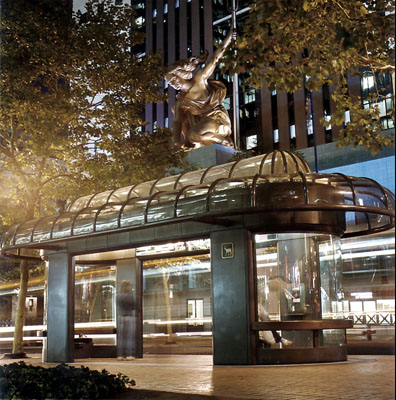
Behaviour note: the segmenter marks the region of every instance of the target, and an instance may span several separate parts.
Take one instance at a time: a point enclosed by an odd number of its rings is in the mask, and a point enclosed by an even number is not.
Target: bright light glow
[[[259,255],[256,257],[257,261],[266,260],[273,260],[278,258],[277,253],[266,253],[268,254]]]
[[[115,324],[114,321],[100,321],[96,322],[80,323],[75,323],[75,328],[83,328],[106,327],[110,327],[115,328]]]
[[[345,110],[344,116],[345,120],[345,124],[350,123],[350,112],[348,109],[346,112]]]
[[[292,139],[296,138],[296,136],[295,125],[290,125],[289,127],[290,139]]]
[[[23,339],[23,341],[34,341],[39,342],[43,340],[43,337],[37,336],[24,336]],[[1,337],[0,340],[0,342],[9,342],[13,340],[13,337]]]
[[[140,256],[142,255],[157,254],[180,251],[206,250],[210,249],[210,239],[202,239],[200,240],[196,240],[185,242],[167,243],[167,244],[147,246],[140,247],[136,249],[136,254]]]
[[[144,324],[157,325],[165,325],[172,324],[170,325],[177,324],[190,324],[194,322],[201,324],[206,323],[212,323],[212,318],[186,318],[188,319],[172,320],[171,321],[165,320],[156,319],[148,320],[144,320],[143,322]]]
[[[355,292],[350,294],[357,299],[369,299],[373,298],[373,293],[371,292]]]
[[[278,265],[278,263],[276,262],[272,262],[274,263],[261,263],[257,265],[258,270],[259,269],[262,268],[273,267]]]
[[[248,150],[253,148],[257,146],[257,135],[251,135],[246,138],[246,149]]]
[[[41,331],[46,330],[46,326],[44,325],[32,325],[28,326],[24,326],[23,328],[23,331]],[[14,332],[14,327],[12,326],[10,327],[0,327],[0,333],[5,333]]]
[[[395,254],[393,249],[389,250],[371,251],[364,252],[343,254],[342,255],[342,259],[345,260],[357,258],[370,257],[380,256],[383,255],[393,255]]]
[[[341,242],[341,250],[354,249],[362,248],[366,249],[372,247],[376,247],[385,245],[389,245],[394,247],[395,243],[395,239],[391,237],[389,238],[377,240],[368,240],[352,242]]]
[[[173,333],[172,336],[178,336],[182,337],[185,336],[206,336],[210,337],[212,336],[212,332],[206,332],[208,331],[202,332],[181,332]],[[164,338],[170,336],[164,333],[151,333],[149,334],[143,334],[144,339],[145,338],[160,337]]]
[[[273,130],[273,139],[274,143],[278,143],[279,141],[279,133],[278,129],[274,129],[276,130]]]

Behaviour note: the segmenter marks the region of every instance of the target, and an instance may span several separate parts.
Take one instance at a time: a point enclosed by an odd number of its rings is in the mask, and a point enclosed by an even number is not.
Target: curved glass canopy
[[[275,151],[264,155],[155,180],[79,198],[68,206],[65,213],[24,222],[11,228],[2,239],[2,254],[9,255],[21,254],[21,250],[27,247],[44,248],[43,244],[83,237],[99,233],[136,229],[153,224],[163,224],[206,216],[221,217],[251,213],[325,211],[343,213],[345,222],[344,237],[366,234],[388,229],[394,226],[395,199],[392,193],[371,179],[350,177],[340,174],[323,174],[313,173],[306,161],[292,153],[284,151]]]

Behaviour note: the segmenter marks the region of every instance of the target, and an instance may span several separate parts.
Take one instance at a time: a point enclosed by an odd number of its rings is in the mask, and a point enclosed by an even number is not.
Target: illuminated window
[[[279,133],[278,129],[274,129],[276,130],[273,130],[273,139],[274,143],[279,143]]]
[[[187,302],[187,318],[196,320],[193,322],[189,322],[190,325],[194,325],[195,326],[199,325],[203,325],[203,310],[204,308],[203,299],[188,299]]]

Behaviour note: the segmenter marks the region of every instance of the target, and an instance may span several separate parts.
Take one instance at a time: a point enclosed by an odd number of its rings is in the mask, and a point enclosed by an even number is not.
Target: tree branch
[[[49,183],[50,182],[54,180],[59,178],[64,177],[71,178],[69,179],[76,181],[74,182],[78,182],[78,179],[75,178],[74,175],[70,174],[60,174],[49,178],[42,183],[42,187]]]

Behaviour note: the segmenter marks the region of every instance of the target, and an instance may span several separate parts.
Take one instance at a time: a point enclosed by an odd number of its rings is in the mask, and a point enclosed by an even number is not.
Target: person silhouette
[[[117,356],[119,360],[128,359],[133,360],[133,335],[135,328],[135,320],[134,316],[135,310],[135,300],[131,290],[131,283],[127,281],[122,281],[120,285],[120,293],[117,297],[117,302],[119,318],[119,329],[117,351]]]

